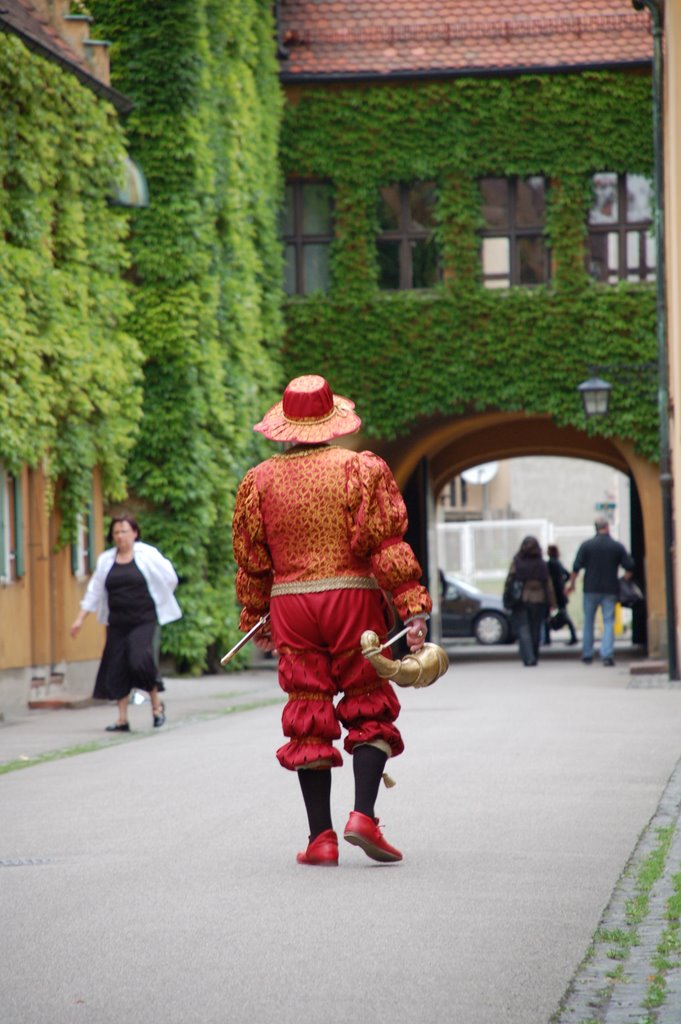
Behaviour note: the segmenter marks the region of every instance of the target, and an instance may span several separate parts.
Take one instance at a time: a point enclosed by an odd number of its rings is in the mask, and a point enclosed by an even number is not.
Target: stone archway
[[[532,455],[560,456],[601,462],[630,476],[638,492],[643,528],[643,545],[645,552],[644,579],[647,602],[648,654],[653,657],[662,657],[666,646],[666,619],[662,509],[658,466],[636,454],[631,444],[616,438],[593,437],[573,427],[559,427],[547,416],[531,416],[520,413],[491,412],[458,419],[430,421],[415,428],[407,441],[403,438],[396,442],[372,445],[373,449],[388,462],[402,491],[408,493],[416,474],[423,476],[423,466],[427,465],[428,486],[433,501],[451,478],[467,468],[485,462]]]

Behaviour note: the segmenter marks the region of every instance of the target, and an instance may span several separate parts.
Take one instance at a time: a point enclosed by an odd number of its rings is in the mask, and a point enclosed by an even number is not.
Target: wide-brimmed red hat
[[[272,407],[254,428],[270,440],[281,442],[306,443],[320,443],[355,432],[361,427],[361,420],[354,411],[354,403],[349,399],[333,393],[327,381],[322,376],[310,374],[295,378],[287,385],[282,400]]]

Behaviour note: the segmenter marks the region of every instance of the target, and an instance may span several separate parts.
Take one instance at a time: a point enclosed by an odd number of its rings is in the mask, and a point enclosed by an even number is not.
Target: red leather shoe
[[[353,810],[350,815],[344,831],[344,839],[351,844],[361,847],[370,858],[382,862],[393,862],[402,860],[402,853],[384,839],[379,826],[379,819],[373,818]]]
[[[326,866],[338,866],[338,840],[335,831],[328,829],[321,833],[309,843],[306,850],[297,854],[297,863],[302,864]]]

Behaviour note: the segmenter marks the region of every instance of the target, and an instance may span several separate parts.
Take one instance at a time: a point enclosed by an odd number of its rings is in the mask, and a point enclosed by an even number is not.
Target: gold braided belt
[[[309,580],[304,580],[273,584],[271,590],[272,597],[294,594],[313,593],[347,589],[359,589],[374,590],[379,589],[377,581],[374,577],[341,576]]]

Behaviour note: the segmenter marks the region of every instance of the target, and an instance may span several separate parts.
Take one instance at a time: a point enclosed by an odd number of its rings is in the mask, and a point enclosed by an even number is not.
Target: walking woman
[[[540,642],[542,629],[550,608],[557,604],[547,565],[543,558],[540,544],[534,536],[527,536],[523,540],[518,551],[514,557],[505,584],[504,595],[512,593],[514,582],[517,589],[517,597],[515,602],[505,598],[505,604],[511,607],[513,628],[518,639],[519,653],[525,666],[533,666],[538,663]]]
[[[107,727],[107,731],[129,732],[128,713],[129,694],[134,687],[150,693],[154,728],[165,723],[165,708],[158,693],[164,689],[158,668],[159,626],[178,619],[182,614],[174,595],[178,579],[171,562],[154,547],[141,541],[139,525],[131,515],[121,515],[112,519],[106,539],[114,545],[100,555],[81,604],[81,610],[70,629],[71,636],[77,636],[88,613],[94,610],[99,621],[107,625],[107,637],[92,696],[97,699],[114,700],[118,702],[118,721]]]
[[[561,562],[559,548],[555,545],[548,545],[547,549],[548,557],[547,563],[550,578],[553,585],[556,600],[557,612],[554,620],[560,616],[559,621],[563,626],[567,626],[570,632],[570,639],[566,644],[575,645],[578,641],[576,630],[573,622],[569,615],[567,607],[569,598],[565,591],[565,585],[571,575]],[[554,621],[553,629],[561,628],[558,622]],[[547,620],[547,633],[550,628]]]

